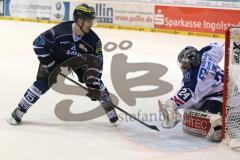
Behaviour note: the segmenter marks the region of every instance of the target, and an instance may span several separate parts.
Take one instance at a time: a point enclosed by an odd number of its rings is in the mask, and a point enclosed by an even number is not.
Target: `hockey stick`
[[[114,107],[125,114],[137,121],[143,125],[149,128],[154,130],[159,131],[159,130],[156,126],[147,124],[144,122],[140,120],[134,116],[124,110],[113,104]],[[78,86],[86,91],[87,91],[87,88],[74,80],[68,77],[64,74],[60,72],[59,71],[59,75],[63,76],[64,77],[75,84],[78,85]]]

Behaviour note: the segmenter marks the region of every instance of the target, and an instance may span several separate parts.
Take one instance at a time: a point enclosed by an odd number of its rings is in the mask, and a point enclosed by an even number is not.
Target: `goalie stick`
[[[113,104],[115,108],[127,115],[143,125],[149,128],[154,130],[158,131],[160,130],[156,127],[158,126],[150,125],[140,120],[134,116],[124,110],[117,106]],[[87,88],[74,80],[68,77],[64,74],[60,72],[59,71],[59,75],[60,75],[64,77],[75,84],[78,85],[78,86],[86,91],[87,91]]]

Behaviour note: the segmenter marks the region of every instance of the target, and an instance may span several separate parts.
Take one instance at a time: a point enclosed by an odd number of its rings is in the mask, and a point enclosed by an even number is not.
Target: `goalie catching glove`
[[[181,121],[182,117],[181,119],[181,114],[177,111],[176,107],[176,103],[172,100],[170,99],[166,101],[165,105],[163,104],[159,101],[158,100],[159,104],[160,113],[161,111],[164,118],[163,122],[162,123],[162,127],[165,128],[169,128],[167,129],[175,127],[177,123]]]

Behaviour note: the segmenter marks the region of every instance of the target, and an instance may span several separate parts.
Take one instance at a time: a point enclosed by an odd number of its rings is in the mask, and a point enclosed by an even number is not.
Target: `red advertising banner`
[[[221,9],[205,8],[184,7],[170,6],[164,6],[156,5],[155,7],[154,24],[154,28],[159,29],[166,29],[179,30],[196,32],[215,33],[220,34],[224,34],[226,29],[230,26],[236,26],[236,25],[240,26],[240,10]]]

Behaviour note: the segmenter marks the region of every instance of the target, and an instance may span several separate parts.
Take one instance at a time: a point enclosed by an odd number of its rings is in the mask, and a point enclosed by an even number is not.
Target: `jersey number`
[[[183,100],[185,102],[187,102],[192,96],[191,91],[190,90],[186,88],[182,88],[178,93],[179,94],[177,94],[179,98]]]
[[[216,74],[214,78],[217,82],[216,81],[215,86],[218,86],[223,83],[224,79],[223,73],[219,72],[216,72]]]

